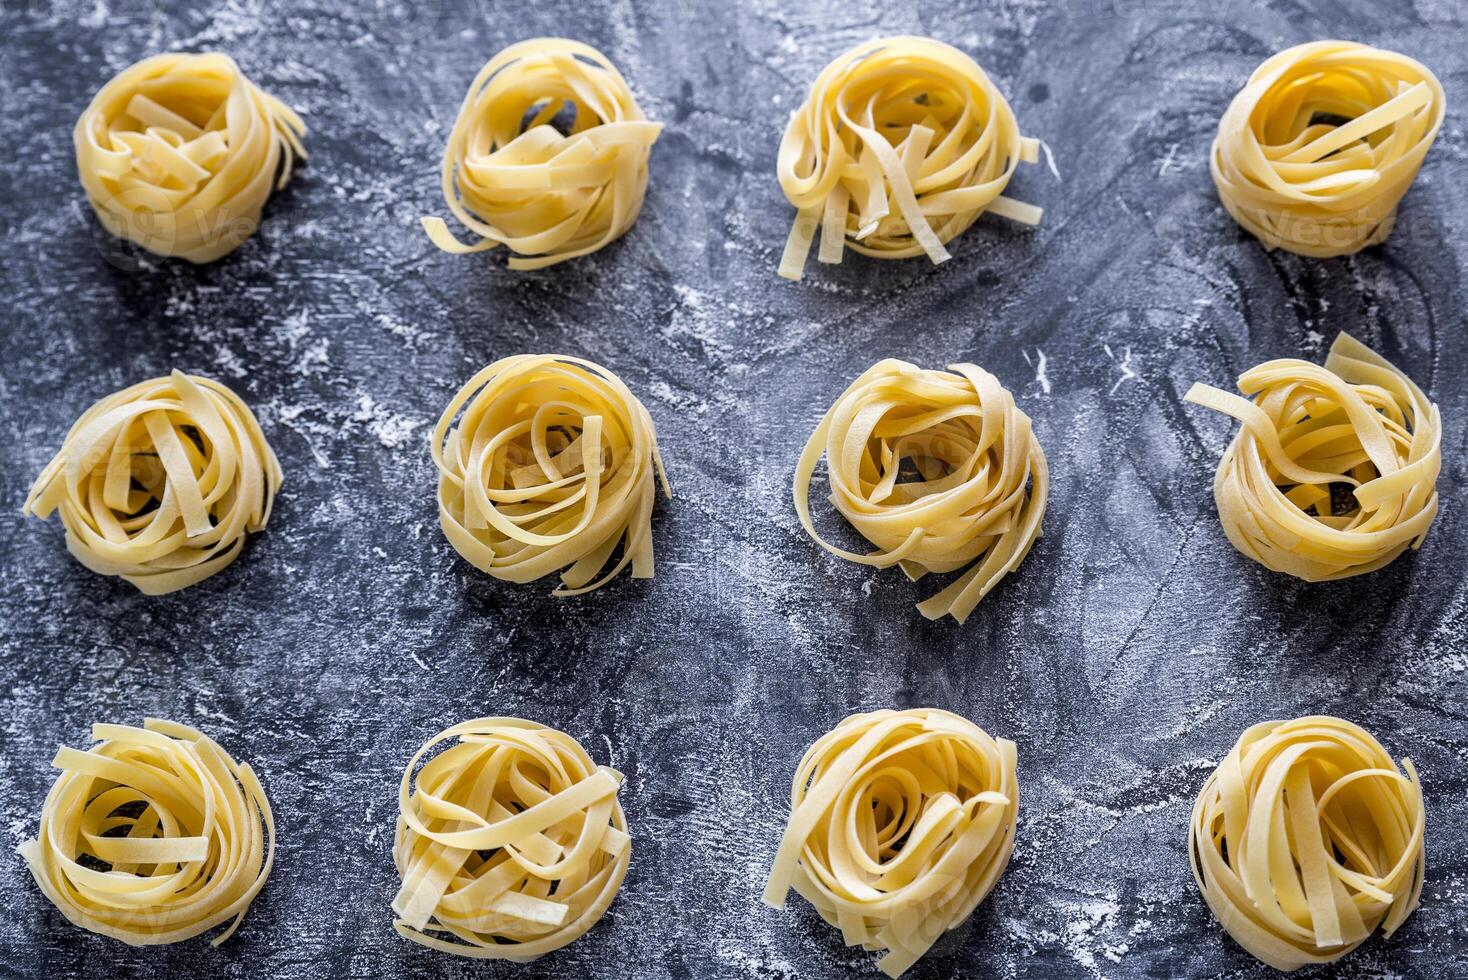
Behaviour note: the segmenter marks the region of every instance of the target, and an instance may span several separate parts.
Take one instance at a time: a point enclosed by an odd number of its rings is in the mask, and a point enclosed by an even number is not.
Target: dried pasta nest
[[[439,217],[424,217],[422,223],[431,240],[442,250],[459,254],[484,251],[504,244],[512,253],[510,268],[527,270],[545,267],[599,250],[628,231],[640,213],[646,191],[650,152],[662,126],[646,119],[625,79],[601,52],[577,41],[542,37],[512,45],[493,57],[473,80],[449,138],[441,168],[442,191],[451,213],[480,239],[467,245],[456,240]]]
[[[148,58],[125,69],[98,92],[74,130],[77,167],[91,206],[106,230],[154,253],[206,264],[234,250],[257,229],[266,200],[290,180],[295,158],[307,156],[300,140],[307,130],[299,117],[288,107],[253,84],[227,54],[166,54]]]
[[[283,475],[253,413],[236,394],[220,382],[175,371],[170,376],[146,381],[104,398],[88,409],[70,429],[60,450],[37,478],[25,502],[24,512],[44,519],[59,510],[69,551],[79,562],[99,574],[120,576],[146,594],[162,594],[182,589],[222,571],[240,555],[247,533],[265,529]]]
[[[1404,55],[1352,42],[1331,40],[1299,45],[1276,54],[1258,67],[1223,115],[1211,152],[1211,172],[1222,203],[1238,223],[1267,246],[1317,258],[1345,255],[1385,240],[1392,230],[1399,202],[1410,186],[1442,125],[1446,103],[1440,82],[1425,66]]]
[[[654,568],[651,520],[658,479],[669,494],[651,415],[615,374],[590,361],[562,355],[516,355],[494,362],[469,380],[445,408],[433,436],[433,456],[440,473],[438,495],[440,524],[451,544],[471,564],[499,579],[523,584],[563,569],[557,596],[593,591],[630,566],[634,578],[652,578]]]
[[[1296,359],[1279,359],[1262,364],[1240,375],[1238,386],[1245,398],[1196,383],[1185,399],[1237,418],[1244,424],[1221,459],[1214,482],[1214,493],[1225,534],[1239,551],[1268,568],[1313,582],[1365,574],[1389,563],[1408,548],[1420,547],[1438,511],[1437,479],[1441,466],[1441,418],[1438,408],[1402,371],[1344,332],[1338,336],[1323,367]]]
[[[579,743],[562,732],[516,718],[482,718],[455,725],[431,738],[410,761],[401,781],[394,859],[403,884],[393,903],[396,932],[424,946],[467,957],[529,961],[568,944],[595,926],[617,894],[629,865],[632,844],[617,796],[623,777],[610,767],[597,767]],[[444,742],[451,744],[419,767],[419,762]]]
[[[1425,869],[1425,814],[1421,784],[1409,758],[1399,766],[1373,736],[1355,724],[1331,717],[1319,716],[1261,723],[1247,729],[1205,785],[1194,806],[1189,835],[1189,853],[1196,882],[1210,909],[1228,933],[1258,959],[1280,970],[1336,961],[1355,949],[1379,927],[1389,937],[1418,906]]]
[[[818,257],[824,263],[840,263],[845,247],[875,258],[900,258],[925,254],[936,264],[951,257],[944,246],[988,211],[1030,226],[1040,222],[1042,209],[1002,196],[1019,162],[1037,163],[1040,141],[1022,137],[1010,106],[980,67],[968,55],[942,42],[922,37],[890,37],[862,44],[841,55],[820,73],[804,102],[792,115],[778,151],[778,176],[785,195],[798,210],[779,265],[780,276],[799,280],[817,229],[822,237]]]
[[[961,926],[993,888],[1012,855],[1018,810],[1015,743],[993,738],[967,719],[935,708],[853,714],[807,749],[792,783],[791,812],[764,894],[766,904],[782,908],[791,887],[809,901],[828,923],[840,929],[847,944],[885,952],[877,964],[888,977],[901,976],[946,933]]]
[[[840,558],[876,567],[901,566],[910,579],[968,568],[960,577],[917,607],[928,619],[951,615],[962,623],[984,596],[1023,560],[1039,535],[1048,496],[1048,466],[1028,417],[994,376],[973,364],[954,364],[946,371],[925,370],[899,359],[881,360],[851,384],[826,413],[805,446],[795,471],[794,503],[802,525],[817,543]],[[827,458],[831,502],[852,527],[880,550],[864,555],[827,544],[815,530],[809,507],[810,484],[822,454]]]
[[[142,728],[108,724],[93,725],[94,744],[86,753],[62,746],[52,764],[62,771],[44,801],[38,834],[18,847],[37,884],[55,907],[75,926],[134,945],[159,945],[189,939],[228,921],[230,925],[212,941],[216,946],[235,932],[273,867],[275,836],[271,807],[250,765],[237,762],[214,741],[190,727],[150,718]]]

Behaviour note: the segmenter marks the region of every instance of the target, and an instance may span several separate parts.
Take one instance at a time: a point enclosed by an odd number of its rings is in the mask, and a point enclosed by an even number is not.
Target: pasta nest
[[[221,53],[191,54],[169,53],[146,59],[124,70],[101,89],[78,121],[74,133],[77,167],[91,206],[107,231],[157,254],[205,264],[233,251],[257,229],[263,207],[273,190],[283,188],[292,174],[295,157],[307,157],[301,141],[307,129],[294,111],[250,82],[231,58]]]
[[[646,119],[625,79],[601,52],[577,41],[542,37],[512,45],[493,57],[474,79],[450,135],[440,171],[444,199],[454,216],[481,239],[469,245],[456,240],[439,217],[424,217],[421,222],[433,243],[445,251],[463,255],[506,245],[513,254],[509,267],[524,270],[546,267],[599,250],[626,233],[640,214],[648,180],[648,159],[662,126]]]
[[[188,726],[148,718],[142,728],[108,724],[93,725],[94,746],[85,752],[61,746],[52,764],[62,771],[44,801],[38,834],[18,848],[42,892],[70,922],[87,930],[134,945],[156,945],[184,941],[232,919],[212,943],[217,946],[234,933],[272,870],[275,844],[273,816],[261,784],[249,765],[237,762],[214,741]]]
[[[1188,847],[1194,876],[1211,911],[1232,938],[1263,962],[1279,970],[1335,961],[1359,946],[1380,925],[1389,937],[1417,907],[1423,882],[1425,810],[1418,774],[1409,759],[1402,759],[1405,775],[1374,737],[1353,723],[1321,715],[1285,722],[1271,721],[1249,727],[1206,783],[1193,808]]]
[[[69,430],[60,450],[37,478],[25,502],[24,512],[44,519],[59,509],[69,551],[82,564],[98,574],[119,576],[148,595],[164,594],[188,587],[223,570],[239,556],[247,533],[265,529],[283,475],[253,413],[237,395],[220,382],[175,371],[170,376],[142,382],[105,398],[90,407]]]
[[[917,605],[920,612],[931,620],[949,614],[961,623],[984,596],[1025,558],[1039,534],[1048,495],[1048,466],[1029,419],[995,377],[973,364],[954,364],[946,371],[925,370],[900,360],[886,358],[854,381],[824,416],[805,446],[795,471],[794,504],[804,529],[822,548],[844,559],[876,567],[901,566],[911,580],[973,566],[940,592]],[[830,501],[854,529],[880,550],[862,555],[827,544],[814,528],[809,507],[809,492],[816,466],[823,454],[827,457]]]
[[[1328,257],[1349,254],[1386,240],[1392,229],[1398,204],[1414,179],[1444,120],[1445,98],[1439,81],[1425,66],[1401,54],[1346,41],[1331,40],[1303,44],[1278,53],[1258,67],[1223,115],[1211,152],[1211,172],[1222,203],[1237,222],[1271,249],[1276,247],[1305,256]]]
[[[452,546],[471,564],[496,578],[523,584],[564,568],[556,596],[573,595],[597,589],[630,565],[634,578],[652,578],[654,569],[651,523],[657,477],[670,497],[650,413],[614,373],[590,361],[562,355],[516,355],[496,361],[471,378],[450,401],[434,431],[432,452],[440,474],[438,495],[440,524]],[[596,578],[621,544],[621,555],[600,578]]]
[[[937,708],[852,714],[807,749],[793,780],[790,815],[764,894],[765,903],[781,909],[791,887],[808,900],[828,923],[841,929],[846,944],[886,951],[877,964],[885,975],[896,978],[912,966],[945,933],[961,926],[992,889],[1008,863],[1013,849],[1018,807],[1015,743],[993,738],[968,720]]]
[[[1185,399],[1239,419],[1244,425],[1221,458],[1213,490],[1225,534],[1239,551],[1268,568],[1312,582],[1356,576],[1383,567],[1408,548],[1420,547],[1439,509],[1436,482],[1441,466],[1441,417],[1438,409],[1403,372],[1344,332],[1334,341],[1324,367],[1294,359],[1271,360],[1242,374],[1237,385],[1246,398],[1195,383]]]
[[[840,263],[845,247],[875,258],[893,259],[926,254],[936,265],[950,258],[944,245],[972,225],[986,210],[1030,226],[1039,223],[1043,210],[1002,196],[1019,162],[1037,163],[1040,141],[1021,136],[1011,108],[980,67],[968,55],[942,42],[922,37],[889,37],[857,46],[836,59],[819,74],[803,104],[791,115],[778,152],[778,179],[787,198],[798,210],[779,265],[779,275],[798,281],[818,227],[821,235],[820,262]]]
[[[596,766],[581,745],[564,733],[521,719],[500,717],[470,720],[436,734],[412,758],[401,781],[394,858],[403,885],[393,902],[396,932],[422,945],[463,956],[528,962],[578,939],[600,919],[620,889],[630,861],[631,841],[617,796],[623,777],[616,770]],[[419,761],[438,745],[451,740],[455,743],[424,763],[413,779]]]

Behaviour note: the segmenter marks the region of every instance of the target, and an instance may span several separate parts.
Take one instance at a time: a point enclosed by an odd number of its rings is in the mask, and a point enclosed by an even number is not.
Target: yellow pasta
[[[1438,408],[1403,372],[1344,332],[1334,341],[1324,367],[1294,359],[1272,360],[1242,374],[1237,385],[1246,398],[1195,383],[1185,399],[1236,418],[1244,425],[1221,459],[1213,486],[1224,533],[1239,551],[1268,568],[1312,582],[1356,576],[1385,566],[1408,548],[1420,547],[1439,509],[1436,482],[1441,466],[1441,418]],[[1350,490],[1349,508],[1336,507],[1333,492]]]
[[[205,264],[234,250],[257,229],[265,201],[290,179],[295,158],[307,156],[301,142],[306,127],[291,109],[250,82],[231,58],[221,53],[191,54],[170,53],[148,58],[129,67],[102,87],[78,122],[74,134],[78,170],[91,205],[105,229],[156,254]]]
[[[617,795],[623,776],[609,767],[598,767],[576,741],[564,733],[516,718],[483,718],[462,723],[433,736],[410,761],[401,781],[394,858],[402,883],[393,905],[397,933],[425,946],[466,957],[526,962],[569,944],[595,925],[618,893],[630,862],[631,841]],[[428,753],[450,740],[453,744],[417,767]]]
[[[1331,40],[1299,45],[1276,54],[1258,67],[1222,117],[1211,153],[1211,172],[1222,203],[1237,222],[1267,246],[1317,258],[1345,255],[1385,240],[1392,230],[1398,204],[1415,177],[1444,120],[1445,102],[1442,86],[1430,70],[1404,55],[1351,42]]]
[[[175,371],[170,376],[142,382],[98,401],[75,422],[58,452],[33,484],[22,512],[45,519],[59,509],[70,554],[95,573],[120,576],[144,593],[156,595],[183,589],[223,570],[240,554],[247,533],[265,529],[283,475],[253,413],[236,394],[219,382]]]
[[[778,176],[785,195],[798,211],[779,264],[779,275],[798,281],[818,228],[822,240],[817,258],[824,263],[840,263],[845,247],[875,258],[900,258],[925,254],[936,264],[949,259],[945,244],[968,228],[986,211],[1029,225],[1038,224],[1043,210],[1002,195],[1019,162],[1037,163],[1040,141],[1022,137],[1010,106],[982,70],[968,55],[942,42],[923,37],[890,37],[859,45],[830,63],[815,80],[805,102],[792,114],[778,152]]]
[[[216,946],[233,934],[273,869],[275,834],[271,807],[251,766],[237,762],[210,738],[187,726],[147,718],[143,728],[108,724],[93,725],[94,744],[86,753],[62,746],[52,764],[62,772],[46,797],[37,836],[18,847],[41,891],[70,922],[87,930],[137,946],[167,944],[189,939],[228,921],[230,925],[212,941]]]
[[[1039,534],[1048,496],[1048,467],[1029,419],[995,377],[973,364],[954,364],[946,371],[925,370],[898,359],[884,359],[859,377],[828,410],[806,444],[795,470],[794,500],[799,519],[809,535],[831,554],[879,569],[899,564],[912,581],[930,572],[951,572],[972,565],[962,576],[917,607],[930,620],[950,614],[961,623],[984,596],[1025,558]],[[809,509],[810,484],[822,454],[827,457],[830,498],[837,510],[878,551],[860,555],[830,545],[816,532]]]
[[[498,579],[524,584],[564,568],[556,595],[573,595],[597,589],[630,565],[634,578],[652,578],[654,567],[651,521],[658,479],[671,497],[658,449],[653,421],[643,405],[612,372],[590,361],[562,355],[516,355],[496,361],[471,378],[448,404],[433,434],[432,453],[440,474],[438,494],[440,524],[453,547],[473,565]],[[597,578],[621,545],[621,556]]]
[[[439,217],[423,217],[423,228],[437,247],[456,254],[478,252],[504,245],[515,254],[508,262],[512,269],[538,269],[597,251],[626,233],[640,214],[648,180],[648,159],[662,124],[647,121],[624,77],[601,52],[577,41],[541,37],[510,46],[490,60],[473,81],[451,133],[442,163],[440,184],[452,215],[481,239],[471,244],[459,243]]]
[[[1338,960],[1359,946],[1380,926],[1389,937],[1418,906],[1425,871],[1423,795],[1417,773],[1409,758],[1401,760],[1405,775],[1372,735],[1355,725],[1334,717],[1316,716],[1249,727],[1206,783],[1193,808],[1188,847],[1195,880],[1212,912],[1231,937],[1261,961],[1281,971]]]
[[[853,714],[807,749],[792,784],[791,812],[763,897],[767,905],[782,909],[791,887],[809,901],[829,924],[841,929],[845,943],[884,952],[877,965],[888,977],[900,977],[945,933],[960,926],[991,891],[1012,855],[1018,810],[1015,744],[1009,740],[992,738],[970,721],[937,708]]]

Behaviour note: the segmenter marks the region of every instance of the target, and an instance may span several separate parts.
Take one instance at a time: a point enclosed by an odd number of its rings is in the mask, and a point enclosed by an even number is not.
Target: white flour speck
[[[1120,361],[1116,364],[1121,374],[1107,394],[1114,394],[1125,381],[1140,378],[1131,365],[1132,352],[1130,347],[1125,347]],[[1109,344],[1103,344],[1104,349],[1109,359],[1116,362],[1116,357]]]
[[[1047,142],[1040,140],[1039,144],[1044,155],[1047,167],[1058,182],[1064,182],[1056,164],[1053,153]]]
[[[392,412],[377,403],[370,395],[363,393],[357,397],[357,409],[349,419],[353,422],[364,424],[368,431],[377,438],[381,445],[389,449],[396,449],[408,441],[423,423],[400,414]]]

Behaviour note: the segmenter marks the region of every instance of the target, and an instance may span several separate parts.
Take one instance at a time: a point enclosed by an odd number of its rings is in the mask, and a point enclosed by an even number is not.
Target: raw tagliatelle
[[[1410,759],[1402,759],[1402,771],[1373,736],[1353,723],[1319,715],[1286,722],[1270,721],[1250,727],[1207,781],[1193,808],[1188,847],[1195,879],[1211,911],[1231,937],[1262,962],[1282,971],[1339,959],[1359,946],[1379,925],[1389,937],[1418,906],[1425,869],[1424,835],[1425,815],[1421,785]]]
[[[948,931],[960,927],[993,888],[1012,854],[1018,809],[1015,744],[992,737],[962,717],[935,708],[853,714],[807,749],[792,784],[791,814],[763,895],[766,904],[782,909],[791,887],[813,904],[827,922],[841,929],[845,943],[884,952],[877,965],[889,977],[900,977]]]
[[[900,258],[925,254],[936,264],[951,257],[944,246],[988,211],[1030,226],[1039,223],[1043,210],[1002,195],[1018,163],[1038,161],[1039,140],[1022,137],[1010,106],[980,67],[966,54],[942,42],[923,37],[890,37],[859,45],[837,58],[819,74],[804,103],[792,114],[778,152],[778,176],[785,195],[798,210],[779,265],[780,276],[799,280],[817,229],[822,239],[817,258],[824,263],[840,263],[845,247],[875,258]]]
[[[950,572],[974,565],[954,582],[917,606],[931,620],[947,614],[962,622],[984,596],[1025,558],[1039,534],[1048,494],[1048,467],[1029,420],[994,376],[970,363],[953,364],[945,371],[924,370],[901,360],[884,359],[859,377],[828,410],[806,444],[795,470],[794,503],[803,527],[826,551],[851,561],[877,567],[899,565],[913,581],[930,572]],[[816,532],[809,509],[810,484],[822,453],[827,459],[831,502],[847,521],[880,551],[859,555],[830,545]]]
[[[1309,581],[1331,580],[1366,573],[1384,566],[1409,547],[1420,547],[1439,509],[1436,482],[1441,465],[1441,420],[1438,408],[1404,373],[1345,332],[1334,341],[1324,367],[1293,358],[1269,361],[1242,374],[1237,385],[1246,398],[1196,383],[1185,399],[1232,416],[1244,424],[1220,462],[1213,485],[1224,533],[1240,552],[1271,569]]]
[[[59,509],[69,551],[82,564],[99,574],[120,576],[146,594],[162,594],[188,587],[225,569],[240,553],[247,533],[265,529],[283,475],[253,413],[237,395],[220,382],[175,371],[168,377],[146,381],[104,398],[88,409],[71,428],[59,451],[34,482],[22,512],[44,518]]]
[[[625,79],[601,52],[577,41],[542,37],[512,45],[493,57],[473,80],[449,138],[441,169],[442,191],[451,213],[481,240],[467,245],[454,238],[440,217],[423,217],[422,223],[431,240],[442,250],[459,254],[483,251],[504,244],[515,254],[508,262],[512,269],[538,269],[596,251],[625,234],[639,216],[647,188],[649,154],[662,126],[646,119]]]
[[[108,724],[93,725],[94,744],[86,753],[62,746],[52,764],[62,772],[46,797],[37,836],[17,848],[44,894],[69,921],[87,930],[134,945],[159,945],[189,939],[232,919],[212,943],[216,946],[234,933],[271,872],[275,843],[273,816],[261,784],[248,763],[238,763],[213,740],[188,726],[147,718],[143,728]]]
[[[615,374],[590,361],[562,355],[516,355],[496,361],[471,378],[450,401],[433,433],[432,454],[440,473],[438,495],[440,523],[450,543],[469,563],[499,579],[523,584],[564,568],[556,595],[572,595],[597,589],[631,564],[633,578],[652,578],[654,570],[651,518],[658,478],[670,497],[650,414]],[[621,556],[599,579],[598,575],[621,544]]]
[[[410,761],[401,781],[394,859],[403,885],[393,902],[396,932],[425,946],[468,957],[526,962],[571,943],[597,923],[617,894],[630,863],[631,842],[617,795],[623,776],[612,768],[596,766],[580,744],[564,733],[524,720],[500,717],[469,720],[433,736]],[[413,778],[420,759],[444,742],[454,743],[424,763]]]
[[[1401,54],[1347,41],[1329,40],[1299,45],[1278,53],[1259,66],[1225,112],[1212,147],[1211,172],[1222,203],[1239,224],[1269,247],[1315,257],[1343,256],[1385,240],[1392,230],[1398,204],[1414,179],[1445,118],[1445,95],[1435,75],[1420,63]]]
[[[78,121],[74,134],[77,166],[90,203],[105,229],[154,253],[205,264],[234,250],[257,229],[265,201],[290,179],[295,158],[307,156],[301,142],[306,127],[291,109],[250,82],[232,59],[222,53],[190,54],[168,53],[145,59],[124,70],[101,89]]]

